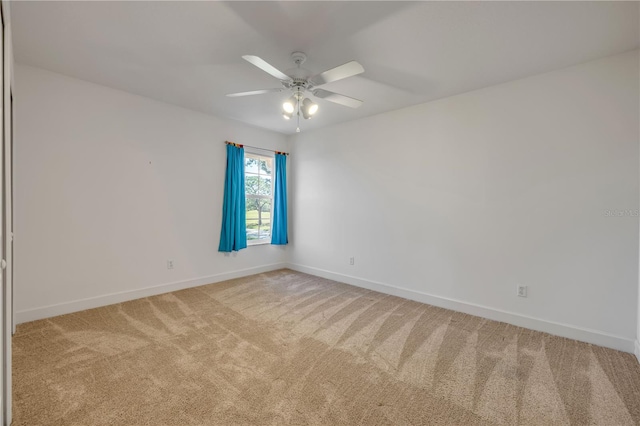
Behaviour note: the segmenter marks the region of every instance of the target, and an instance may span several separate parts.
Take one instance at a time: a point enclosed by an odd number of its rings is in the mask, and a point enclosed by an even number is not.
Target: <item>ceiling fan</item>
[[[290,90],[294,94],[283,103],[283,117],[288,120],[296,115],[299,123],[300,114],[305,119],[310,119],[318,110],[318,105],[306,96],[307,91],[319,98],[348,107],[357,108],[361,106],[363,101],[351,97],[326,90],[318,87],[325,84],[353,76],[364,72],[364,68],[356,61],[351,61],[344,64],[315,75],[301,66],[307,59],[306,53],[298,52],[292,52],[291,57],[296,66],[284,73],[257,56],[245,54],[242,58],[279,80],[283,87],[228,94],[225,96],[232,97],[238,97],[285,91]],[[295,130],[299,132],[299,127]]]

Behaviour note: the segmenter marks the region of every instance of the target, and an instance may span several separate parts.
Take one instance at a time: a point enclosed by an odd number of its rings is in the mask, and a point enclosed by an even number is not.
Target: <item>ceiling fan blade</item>
[[[250,55],[243,55],[242,58],[276,78],[283,81],[291,81],[291,78],[265,61],[258,56]]]
[[[256,95],[275,92],[280,92],[286,89],[282,88],[275,88],[273,89],[267,89],[244,92],[241,92],[229,94],[225,95],[228,97],[238,97]]]
[[[359,108],[363,103],[363,101],[343,95],[332,92],[322,89],[316,89],[312,92],[316,97],[345,106],[353,108]]]
[[[329,70],[325,71],[314,76],[309,79],[312,85],[318,86],[353,76],[364,72],[364,69],[362,65],[356,61],[351,61],[349,62]]]

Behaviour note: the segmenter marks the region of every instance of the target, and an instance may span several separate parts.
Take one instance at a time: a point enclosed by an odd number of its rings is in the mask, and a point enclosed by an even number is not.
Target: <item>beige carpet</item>
[[[287,270],[281,270],[19,325],[14,341],[14,425],[296,425],[557,424],[582,424],[621,425],[640,423],[640,366],[632,355],[413,302]]]

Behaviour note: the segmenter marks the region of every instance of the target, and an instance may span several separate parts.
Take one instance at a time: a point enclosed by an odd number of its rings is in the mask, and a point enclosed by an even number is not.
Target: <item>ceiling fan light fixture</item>
[[[302,108],[301,108],[303,116],[306,119],[310,119],[318,110],[318,105],[312,101],[308,98],[305,98],[302,103]]]
[[[233,98],[292,90],[293,95],[282,103],[282,115],[285,120],[291,120],[295,114],[297,123],[296,132],[300,131],[299,123],[301,114],[304,119],[309,119],[317,113],[319,106],[310,99],[305,98],[305,93],[309,92],[318,98],[352,108],[357,108],[361,106],[363,101],[319,88],[323,85],[357,75],[365,71],[362,65],[355,61],[351,61],[312,76],[310,71],[300,67],[306,61],[306,55],[301,52],[293,52],[291,58],[298,67],[285,74],[258,56],[252,55],[243,55],[243,59],[280,81],[282,87],[227,94],[227,96]]]
[[[287,113],[291,114],[294,112],[296,103],[297,103],[297,99],[293,96],[292,96],[283,103],[283,109],[285,113]]]

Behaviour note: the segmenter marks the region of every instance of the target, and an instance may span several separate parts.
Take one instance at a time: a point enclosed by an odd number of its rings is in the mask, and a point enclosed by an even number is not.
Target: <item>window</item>
[[[249,153],[245,152],[245,185],[246,207],[246,222],[247,244],[250,245],[271,243],[271,224],[273,197],[273,157]]]

